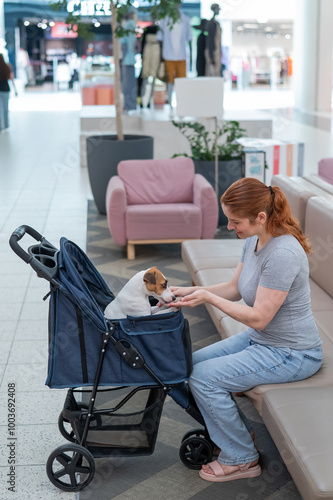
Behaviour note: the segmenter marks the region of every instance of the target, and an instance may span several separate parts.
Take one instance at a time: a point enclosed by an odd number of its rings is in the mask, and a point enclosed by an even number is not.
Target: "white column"
[[[5,46],[5,31],[4,12],[4,0],[0,0],[0,52],[2,53]]]
[[[295,108],[307,111],[316,111],[331,112],[332,81],[332,60],[333,38],[332,22],[333,18],[333,2],[330,0],[297,0],[297,15],[295,21],[293,60],[294,72]]]

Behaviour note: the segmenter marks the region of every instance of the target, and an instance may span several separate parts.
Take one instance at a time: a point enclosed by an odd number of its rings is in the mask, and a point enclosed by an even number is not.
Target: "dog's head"
[[[163,273],[156,268],[157,267],[152,267],[147,270],[144,275],[143,278],[148,294],[159,300],[159,302],[164,303],[169,303],[175,300],[176,298],[170,290],[168,286],[168,282]]]

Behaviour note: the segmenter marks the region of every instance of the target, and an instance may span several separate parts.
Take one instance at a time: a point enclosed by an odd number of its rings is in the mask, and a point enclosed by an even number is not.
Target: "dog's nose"
[[[172,295],[172,301],[175,301],[177,298],[175,295]]]

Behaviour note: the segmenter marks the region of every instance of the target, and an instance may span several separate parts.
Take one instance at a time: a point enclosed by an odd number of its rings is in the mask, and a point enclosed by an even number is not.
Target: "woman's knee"
[[[190,389],[191,389],[192,393],[198,392],[196,391],[203,388],[207,385],[206,377],[208,376],[207,370],[202,366],[206,363],[202,362],[198,365],[194,365],[193,368],[192,372],[188,381]]]

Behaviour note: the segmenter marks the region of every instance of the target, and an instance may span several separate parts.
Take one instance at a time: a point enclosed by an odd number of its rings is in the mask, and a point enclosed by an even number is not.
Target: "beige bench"
[[[312,244],[313,254],[309,257],[311,296],[313,313],[323,342],[324,359],[321,369],[313,376],[303,381],[287,384],[265,385],[257,386],[246,393],[261,415],[277,446],[285,462],[304,500],[333,499],[333,479],[324,478],[327,471],[327,461],[332,465],[333,451],[328,454],[325,439],[326,433],[331,433],[331,410],[325,400],[328,394],[333,394],[333,196],[316,185],[303,178],[286,178],[279,175],[272,178],[272,185],[278,185],[284,192],[292,209],[293,215],[299,219],[300,225]],[[243,240],[207,240],[195,242],[184,242],[182,246],[183,258],[190,272],[192,281],[198,285],[206,285],[229,280],[241,254]],[[226,338],[244,329],[245,327],[212,306],[207,308],[222,338]],[[316,412],[312,409],[314,396],[320,407],[328,410],[314,419]],[[308,432],[304,433],[305,419],[308,426]],[[316,439],[323,440],[321,449]],[[306,409],[309,409],[309,419],[306,418]],[[317,390],[324,397],[315,396]],[[298,426],[299,421],[304,424]]]

